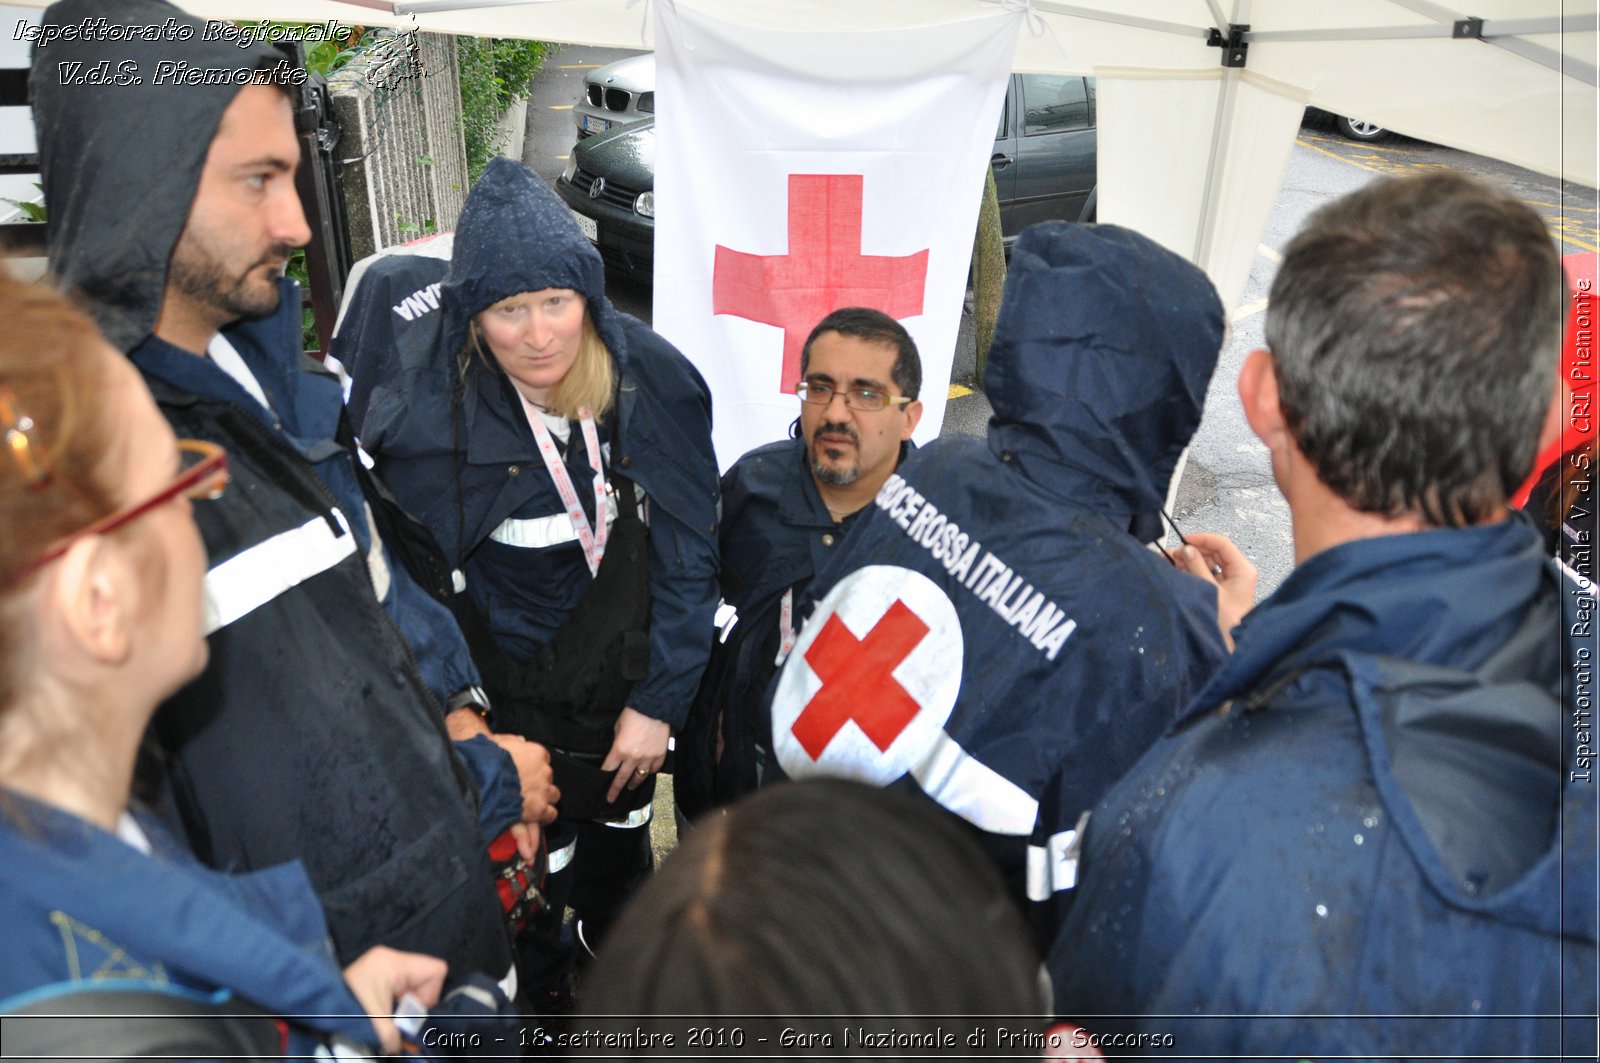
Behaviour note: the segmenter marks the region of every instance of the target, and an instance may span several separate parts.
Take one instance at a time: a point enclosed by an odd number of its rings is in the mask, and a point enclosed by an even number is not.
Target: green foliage
[[[359,53],[359,45],[366,31],[359,27],[348,27],[351,31],[341,40],[327,40],[303,43],[306,69],[326,76],[348,62]],[[298,39],[302,39],[308,23],[273,20],[269,22],[269,26],[294,31]],[[247,25],[251,24],[235,20],[238,25]]]
[[[555,47],[543,42],[513,39],[459,37],[457,46],[462,104],[462,124],[470,180],[475,181],[501,146],[496,140],[496,124],[500,116],[517,101],[530,95],[529,82]]]
[[[433,235],[437,232],[436,221],[431,218],[423,219],[420,225],[400,215],[396,215],[396,226],[399,232],[410,235]]]
[[[36,222],[44,222],[48,219],[44,204],[17,200],[8,198],[0,197],[0,201],[8,204],[22,211],[29,221]],[[43,192],[43,187],[41,182],[34,182],[34,187]]]

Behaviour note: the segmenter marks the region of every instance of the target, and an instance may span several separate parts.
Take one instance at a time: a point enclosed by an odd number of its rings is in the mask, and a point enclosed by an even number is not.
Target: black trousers
[[[557,1007],[568,986],[569,971],[587,964],[587,949],[597,952],[611,925],[654,867],[649,820],[633,825],[559,819],[548,830],[553,869],[563,858],[568,861],[546,877],[547,907],[516,940],[519,979],[530,1005],[536,1012],[553,1002]],[[565,908],[572,907],[576,918],[571,927],[563,927]]]

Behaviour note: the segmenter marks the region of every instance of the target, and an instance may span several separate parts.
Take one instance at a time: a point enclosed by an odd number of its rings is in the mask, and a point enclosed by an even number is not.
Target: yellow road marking
[[[1281,264],[1283,258],[1282,254],[1270,247],[1261,243],[1258,247],[1259,253],[1275,264]]]
[[[1600,251],[1600,244],[1593,242],[1597,237],[1594,227],[1563,220],[1558,221],[1546,218],[1547,225],[1562,243],[1569,244],[1586,251]],[[1582,238],[1568,234],[1568,228],[1575,228],[1582,234]]]
[[[1336,160],[1369,172],[1382,175],[1413,173],[1429,170],[1446,170],[1454,169],[1446,164],[1427,162],[1403,162],[1382,157],[1381,153],[1404,154],[1405,148],[1383,148],[1363,144],[1352,153],[1330,150],[1312,142],[1313,138],[1297,137],[1297,144]],[[1600,232],[1594,225],[1570,216],[1579,213],[1590,215],[1595,213],[1593,209],[1577,205],[1561,206],[1538,200],[1522,200],[1540,212],[1552,234],[1561,244],[1587,251],[1600,250]],[[1324,143],[1339,143],[1326,139]]]
[[[569,110],[573,108],[574,104],[569,104],[567,105],[550,105],[548,109],[561,110]]]
[[[576,69],[593,69],[597,68],[602,64],[594,63],[589,63],[585,64],[571,64],[558,66],[557,69],[569,70]]]
[[[973,394],[972,389],[957,385],[951,384],[949,388],[947,400],[951,400]]]
[[[566,161],[571,157],[568,155],[559,155],[555,157],[558,161]]]

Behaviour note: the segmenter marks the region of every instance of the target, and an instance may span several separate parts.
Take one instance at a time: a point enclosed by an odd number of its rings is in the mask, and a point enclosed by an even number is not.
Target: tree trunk
[[[987,168],[972,258],[977,380],[981,387],[989,348],[993,338],[1005,281],[1006,266],[996,184],[992,168]]]

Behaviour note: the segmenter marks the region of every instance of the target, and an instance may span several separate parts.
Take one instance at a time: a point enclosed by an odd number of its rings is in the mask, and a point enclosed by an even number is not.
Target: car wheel
[[[1336,119],[1336,127],[1340,134],[1349,139],[1362,142],[1378,142],[1391,136],[1388,130],[1374,123],[1362,120],[1355,120],[1341,116]]]

